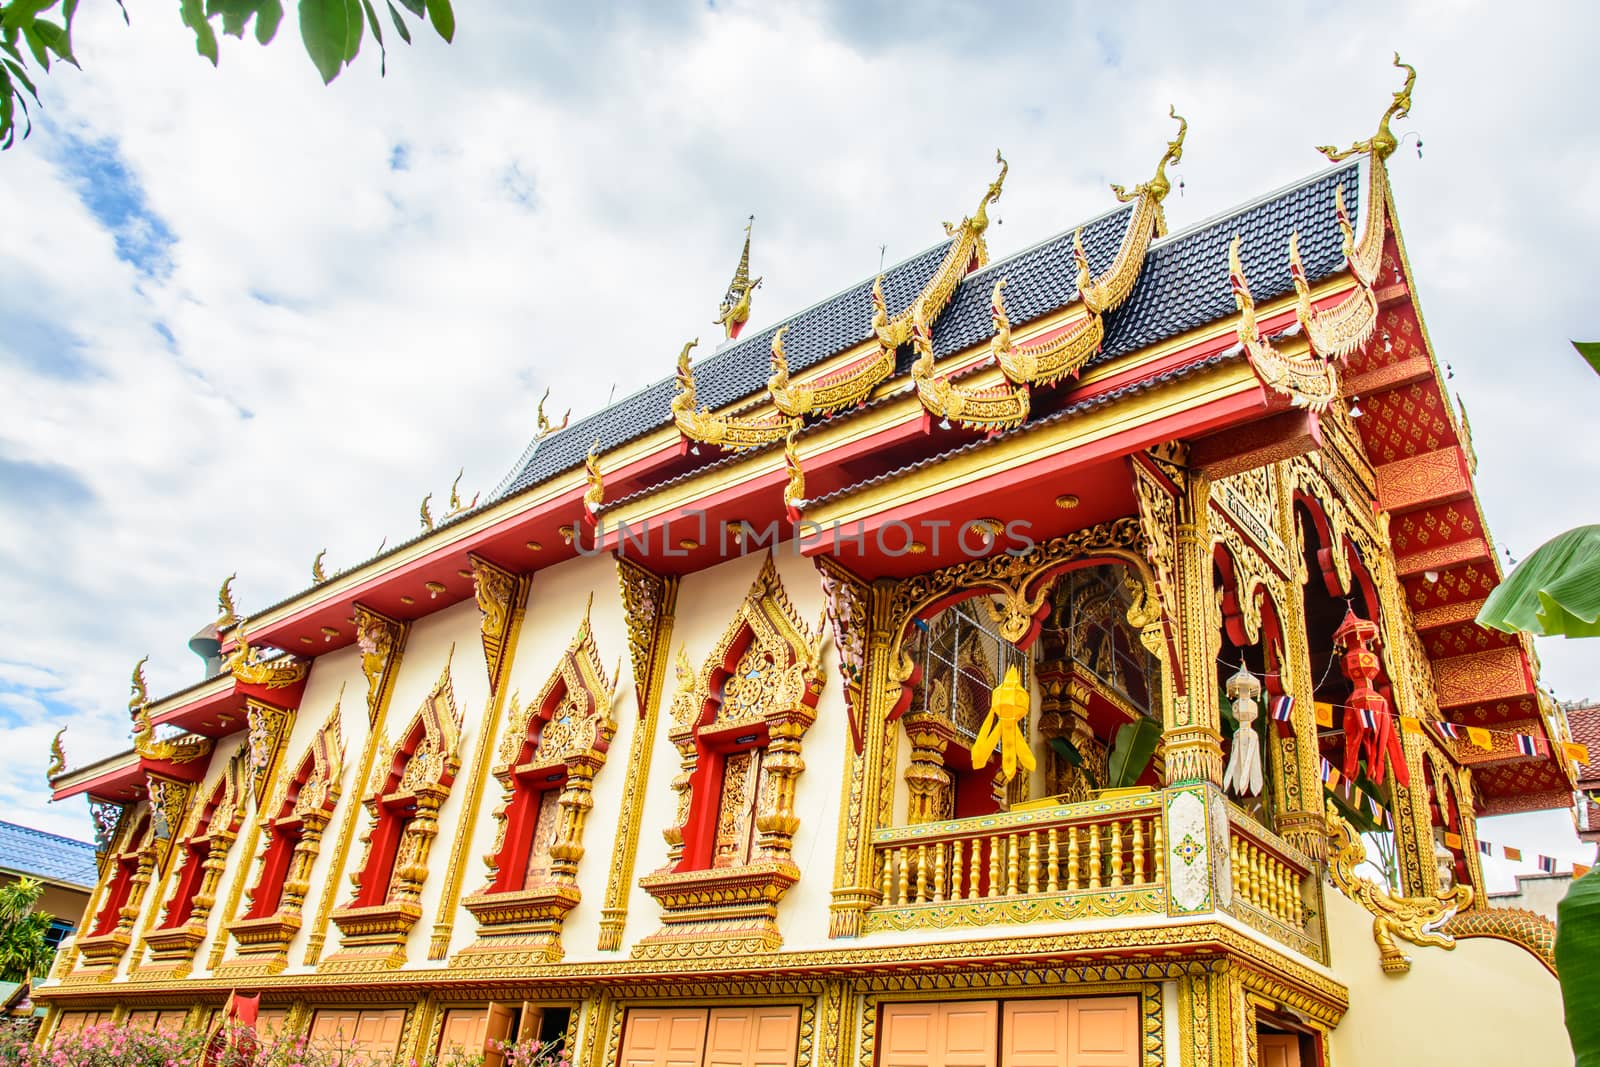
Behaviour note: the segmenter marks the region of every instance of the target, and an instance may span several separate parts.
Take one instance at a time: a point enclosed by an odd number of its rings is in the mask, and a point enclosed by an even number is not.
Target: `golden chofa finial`
[[[464,467],[459,469],[456,477],[453,481],[450,489],[449,510],[445,516],[447,519],[477,506],[479,494],[475,494],[470,502],[463,502],[459,493],[459,483],[464,475]]]
[[[327,580],[327,576],[324,566],[324,559],[328,550],[324,547],[316,554],[311,568],[313,584],[321,584]]]
[[[585,475],[587,486],[583,496],[584,518],[588,525],[595,525],[599,508],[604,498],[604,481],[599,465],[600,439],[596,437],[585,460]]]
[[[1003,156],[1001,150],[997,148],[994,158],[1001,168],[1000,172],[984,193],[973,215],[963,219],[960,224],[942,223],[947,236],[955,236],[960,230],[967,230],[974,237],[980,236],[986,231],[989,221],[987,212],[988,206],[998,201],[1002,195],[1003,185],[1010,166]]]
[[[431,532],[434,528],[434,519],[431,512],[430,503],[432,495],[430,491],[422,500],[419,510],[419,516],[422,532]]]
[[[679,391],[670,404],[675,416],[693,413],[696,407],[695,386],[690,366],[689,352],[698,345],[698,339],[694,339],[684,345],[677,360],[675,375]]]
[[[62,740],[67,728],[62,726],[56,733],[50,745],[49,754],[50,760],[46,770],[47,782],[53,780],[66,770],[66,759]]]
[[[754,217],[753,213],[747,222],[742,254],[719,310],[716,321],[724,327],[726,340],[736,339],[750,315],[752,293],[762,282],[762,277],[750,278],[749,269],[750,243]]]
[[[216,624],[219,629],[232,625],[237,619],[236,609],[231,587],[232,583],[237,577],[236,572],[225,579],[218,591],[217,604],[219,614]]]
[[[566,428],[570,420],[571,409],[569,408],[564,414],[560,425],[553,425],[546,415],[544,409],[544,404],[550,394],[548,386],[537,405],[537,419],[536,440],[541,440],[551,434]]]
[[[1398,141],[1390,129],[1391,120],[1408,117],[1412,101],[1412,93],[1417,75],[1414,67],[1401,61],[1397,51],[1393,58],[1393,66],[1407,72],[1403,87],[1394,93],[1390,105],[1381,118],[1376,133],[1370,139],[1355,142],[1349,149],[1341,151],[1332,146],[1318,146],[1318,150],[1332,161],[1337,162],[1361,153],[1369,153],[1379,162],[1385,161],[1398,148]]]
[[[1176,113],[1174,104],[1169,109],[1169,116],[1179,122],[1179,129],[1175,137],[1170,141],[1156,168],[1154,175],[1150,181],[1136,185],[1131,192],[1122,186],[1114,183],[1110,187],[1120,202],[1130,202],[1147,193],[1155,203],[1160,204],[1171,190],[1171,183],[1165,173],[1166,166],[1181,161],[1187,126],[1186,119]]]

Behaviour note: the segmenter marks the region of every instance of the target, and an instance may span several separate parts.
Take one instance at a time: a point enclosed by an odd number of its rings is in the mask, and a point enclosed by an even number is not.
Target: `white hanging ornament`
[[[1238,725],[1233,738],[1233,742],[1223,782],[1224,789],[1238,796],[1259,796],[1263,788],[1263,768],[1259,737],[1253,725],[1259,716],[1258,698],[1261,692],[1261,683],[1242,663],[1239,671],[1226,681],[1226,694],[1233,702],[1234,715]]]

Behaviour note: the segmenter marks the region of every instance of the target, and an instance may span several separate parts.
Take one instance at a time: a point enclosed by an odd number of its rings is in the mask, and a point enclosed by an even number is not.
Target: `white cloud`
[[[230,571],[246,611],[303,586],[318,548],[340,567],[413,533],[417,503],[465,467],[464,485],[491,489],[525,445],[540,392],[581,415],[666,373],[683,339],[709,335],[746,214],[754,211],[758,325],[844,286],[940,237],[937,222],[970,211],[1000,144],[1013,164],[990,246],[1003,255],[1105,210],[1107,181],[1143,180],[1170,134],[1169,102],[1192,121],[1169,220],[1181,227],[1320,167],[1313,144],[1367,136],[1397,79],[1387,60],[1395,44],[1421,69],[1413,117],[1400,125],[1425,137],[1424,159],[1409,145],[1392,161],[1397,200],[1431,333],[1472,413],[1483,500],[1500,541],[1520,556],[1560,529],[1595,518],[1600,455],[1562,442],[1589,422],[1597,384],[1566,347],[1568,335],[1595,335],[1589,267],[1600,228],[1593,190],[1600,136],[1573,102],[1587,97],[1596,13],[1576,3],[1537,18],[1506,18],[1490,3],[1289,7],[967,9],[717,3],[622,15],[603,5],[463,5],[457,43],[394,48],[385,80],[371,57],[323,89],[289,25],[270,49],[226,39],[220,70],[210,70],[171,14],[84,8],[75,42],[86,71],[58,70],[46,80],[49,125],[0,160],[13,203],[0,270],[0,314],[77,338],[70,355],[0,338],[1,478],[17,464],[31,489],[0,515],[0,643],[9,659],[56,676],[50,699],[74,710],[75,762],[125,744],[126,672],[147,651],[155,692],[194,680],[199,665],[183,647]],[[114,237],[85,207],[59,158],[68,137],[112,141],[173,238],[170,274],[151,278],[118,257]],[[14,818],[44,818],[34,777],[53,729],[0,728],[11,761],[0,775],[0,801]],[[1565,697],[1600,692],[1600,667],[1579,648],[1542,644],[1547,678]]]

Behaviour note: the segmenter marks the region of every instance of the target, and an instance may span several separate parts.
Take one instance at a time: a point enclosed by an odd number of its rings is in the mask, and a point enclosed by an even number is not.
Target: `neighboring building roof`
[[[95,849],[91,844],[0,820],[0,869],[53,882],[90,889],[99,881]]]
[[[1292,292],[1287,240],[1297,232],[1306,276],[1314,284],[1343,270],[1344,260],[1333,195],[1340,184],[1352,218],[1364,210],[1359,164],[1353,161],[1323,171],[1282,190],[1152,244],[1128,302],[1107,316],[1103,350],[1091,363],[1130,353],[1235,313],[1227,266],[1227,246],[1235,235],[1243,237],[1241,253],[1258,305]],[[780,326],[790,326],[784,345],[792,373],[798,374],[872,337],[869,279],[722,349],[693,368],[699,400],[710,411],[759,396],[769,376],[771,337]],[[985,341],[993,334],[989,303],[994,279],[1007,276],[1006,306],[1014,328],[1072,303],[1077,297],[1072,249],[1075,227],[964,277],[950,304],[933,325],[936,356],[944,357]],[[603,453],[671,423],[670,403],[678,387],[670,376],[537,443],[499,496],[510,496],[582,464],[596,438]],[[883,276],[889,314],[900,314],[934,274],[949,245],[947,240],[886,270]],[[1132,206],[1117,208],[1081,226],[1090,269],[1103,272],[1115,258],[1132,215]],[[908,372],[909,360],[902,357],[896,376]],[[665,364],[674,345],[666,345],[661,358]]]
[[[1580,785],[1586,786],[1592,783],[1600,784],[1600,703],[1586,701],[1562,704],[1574,742],[1587,746],[1590,756],[1589,762],[1578,764]]]

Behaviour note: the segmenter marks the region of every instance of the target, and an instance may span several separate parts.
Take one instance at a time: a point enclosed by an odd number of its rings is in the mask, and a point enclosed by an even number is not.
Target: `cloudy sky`
[[[711,319],[736,257],[745,216],[755,212],[756,325],[800,308],[894,261],[933,243],[991,179],[997,144],[1012,162],[990,249],[1004,255],[1110,207],[1107,181],[1143,181],[1170,134],[1169,102],[1192,123],[1168,217],[1177,229],[1322,167],[1312,145],[1367,137],[1397,84],[1393,49],[1420,68],[1408,144],[1392,161],[1393,182],[1428,325],[1473,420],[1482,497],[1500,544],[1520,557],[1555,532],[1600,516],[1600,455],[1592,431],[1600,384],[1569,349],[1566,338],[1600,336],[1594,300],[1600,213],[1600,152],[1589,51],[1600,15],[1577,3],[1533,19],[1491,3],[1200,6],[809,3],[496,4],[459,0],[457,41],[391,50],[385,79],[373,53],[324,89],[288,22],[271,48],[225,39],[220,70],[198,59],[174,12],[137,4],[131,28],[111,4],[83,5],[75,40],[84,71],[56,68],[31,138],[0,158],[0,398],[0,817],[88,837],[82,801],[47,807],[42,778],[50,735],[63,723],[74,765],[127,745],[126,675],[148,651],[153,693],[200,677],[185,639],[214,613],[215,588],[230,571],[245,614],[304,586],[319,548],[337,568],[415,533],[420,498],[443,495],[459,467],[469,492],[494,488],[527,443],[542,390],[579,416],[666,373],[685,338],[715,339]],[[1592,648],[1542,643],[1545,678],[1561,699],[1600,694],[1600,662]],[[1580,860],[1588,855],[1561,814],[1490,823],[1485,836]]]

